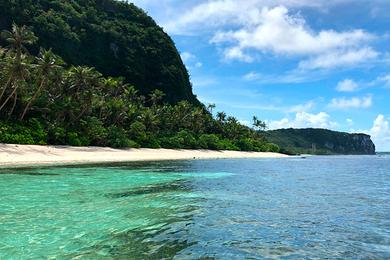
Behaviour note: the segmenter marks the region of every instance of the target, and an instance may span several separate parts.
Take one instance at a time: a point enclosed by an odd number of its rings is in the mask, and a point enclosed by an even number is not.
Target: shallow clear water
[[[68,258],[87,259],[158,259],[162,258],[191,259],[207,258],[228,259],[260,259],[264,258],[303,259],[321,258],[390,259],[390,156],[347,157],[310,157],[306,159],[213,160],[74,167],[43,168],[10,170],[0,169],[0,259]]]

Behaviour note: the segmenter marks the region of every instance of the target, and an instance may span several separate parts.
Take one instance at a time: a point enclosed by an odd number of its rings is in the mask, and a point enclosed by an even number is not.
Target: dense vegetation
[[[321,155],[344,154],[375,154],[375,146],[368,135],[362,134],[351,134],[332,131],[324,129],[280,129],[266,132],[266,136],[268,140],[280,146],[282,152],[289,154],[317,154]]]
[[[188,73],[170,37],[143,11],[135,6],[124,1],[108,0],[85,0],[81,1],[51,0],[0,0],[0,30],[10,30],[13,23],[30,26],[39,38],[38,44],[30,48],[31,54],[38,55],[40,46],[46,49],[51,49],[68,63],[77,66],[85,66],[94,67],[106,77],[123,77],[123,81],[132,85],[143,95],[149,95],[152,90],[159,89],[165,93],[164,100],[172,104],[185,100],[192,104],[200,105],[193,93]],[[7,43],[3,41],[3,45]]]
[[[5,143],[32,144],[55,144],[81,146],[142,147],[160,148],[219,149],[254,151],[279,151],[278,146],[268,143],[260,130],[265,128],[264,122],[254,118],[254,129],[242,125],[233,117],[229,117],[223,112],[218,113],[215,119],[212,115],[212,104],[207,108],[183,100],[175,104],[163,103],[165,93],[159,90],[154,90],[146,96],[141,94],[134,86],[127,83],[124,78],[105,77],[95,69],[91,67],[68,65],[51,50],[40,49],[37,56],[31,55],[29,51],[40,40],[25,26],[12,25],[12,31],[3,31],[1,36],[7,45],[0,49],[0,142]]]

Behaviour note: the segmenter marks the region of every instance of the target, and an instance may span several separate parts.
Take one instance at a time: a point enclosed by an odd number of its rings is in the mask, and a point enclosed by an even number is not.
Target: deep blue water
[[[0,259],[68,258],[85,259],[197,259],[201,258],[232,259],[390,259],[390,156],[344,156],[340,157],[318,157],[279,159],[212,160],[111,165],[0,170]]]

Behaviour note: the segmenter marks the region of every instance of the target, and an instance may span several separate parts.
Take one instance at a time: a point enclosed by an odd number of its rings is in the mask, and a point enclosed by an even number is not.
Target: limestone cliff
[[[366,154],[368,155],[375,154],[375,146],[369,135],[363,134],[352,134],[332,131],[324,129],[280,129],[266,132],[266,136],[268,140],[280,146],[283,152],[290,154],[348,154]]]

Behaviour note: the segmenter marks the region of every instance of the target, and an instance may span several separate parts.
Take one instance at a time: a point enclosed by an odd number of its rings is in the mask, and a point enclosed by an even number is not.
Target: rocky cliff
[[[268,140],[280,146],[283,152],[290,154],[348,154],[366,154],[368,155],[375,154],[375,146],[369,135],[363,134],[352,134],[332,131],[324,129],[282,129],[265,132]]]

